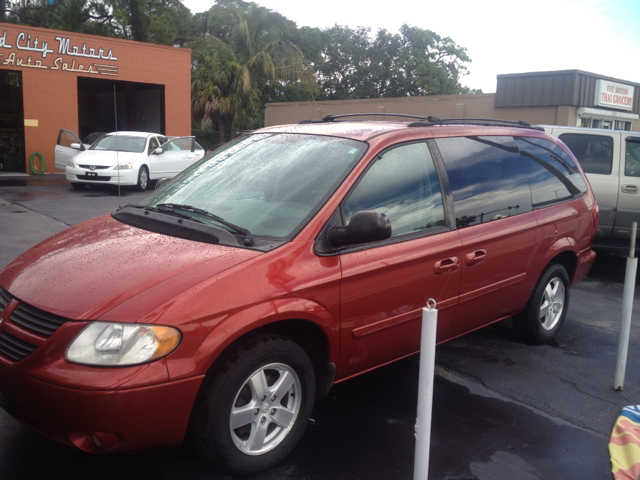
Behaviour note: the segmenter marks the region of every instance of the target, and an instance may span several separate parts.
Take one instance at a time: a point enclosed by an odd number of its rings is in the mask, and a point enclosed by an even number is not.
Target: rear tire
[[[204,382],[195,405],[190,424],[190,438],[196,449],[203,457],[215,460],[221,467],[233,474],[250,474],[271,467],[288,455],[300,439],[309,420],[315,396],[315,373],[308,355],[299,345],[287,338],[274,335],[259,335],[234,346],[221,357],[219,368],[214,369]]]
[[[560,329],[565,319],[568,310],[570,294],[569,285],[569,276],[564,266],[557,264],[551,264],[544,271],[539,279],[527,305],[524,311],[513,317],[513,324],[516,331],[523,340],[536,344],[545,344],[554,338]]]

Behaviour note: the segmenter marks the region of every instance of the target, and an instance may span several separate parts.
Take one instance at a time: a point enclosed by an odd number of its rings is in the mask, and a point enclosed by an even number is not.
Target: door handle
[[[485,261],[487,256],[487,253],[485,249],[481,249],[476,251],[465,254],[465,266],[471,266],[479,264]]]
[[[622,185],[621,188],[622,193],[636,194],[640,191],[639,190],[638,186],[634,185]]]
[[[450,273],[458,269],[459,261],[458,257],[452,257],[435,262],[433,269],[435,274],[440,275],[438,274],[443,274]]]

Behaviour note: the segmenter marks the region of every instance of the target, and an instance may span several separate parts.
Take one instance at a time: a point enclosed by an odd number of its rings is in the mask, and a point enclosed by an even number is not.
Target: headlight
[[[76,166],[75,165],[75,155],[68,160],[68,161],[66,165],[72,167]]]
[[[113,168],[113,169],[118,170],[129,169],[133,169],[133,162],[128,162],[124,163],[117,163]]]
[[[170,353],[178,344],[180,340],[180,333],[175,327],[134,324],[125,324],[95,321],[91,323],[84,328],[67,349],[66,358],[71,362],[90,365],[115,366],[135,365],[149,362],[160,358]]]

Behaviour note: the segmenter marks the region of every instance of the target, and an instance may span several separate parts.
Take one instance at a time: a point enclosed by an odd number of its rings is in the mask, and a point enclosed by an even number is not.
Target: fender
[[[308,322],[320,327],[326,336],[329,349],[329,362],[334,363],[338,361],[340,341],[339,330],[339,320],[320,304],[307,299],[297,298],[282,298],[251,306],[235,313],[226,313],[214,318],[210,318],[197,324],[181,325],[183,336],[180,346],[167,359],[167,366],[171,380],[206,374],[214,362],[227,347],[243,336],[259,328],[285,320],[299,320]],[[206,329],[208,333],[202,331]]]

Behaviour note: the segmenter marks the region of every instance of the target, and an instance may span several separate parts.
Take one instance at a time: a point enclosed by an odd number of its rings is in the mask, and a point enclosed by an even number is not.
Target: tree
[[[361,27],[356,30],[337,25],[324,31],[331,39],[322,50],[324,61],[318,65],[318,76],[321,89],[320,99],[368,98],[450,94],[463,93],[465,89],[460,83],[460,77],[468,71],[465,64],[471,62],[464,48],[457,45],[449,38],[442,38],[434,32],[404,24],[398,34],[392,34],[381,28],[372,39],[370,29]]]
[[[200,42],[190,45],[193,49],[192,100],[194,119],[203,126],[215,124],[225,139],[230,139],[233,131],[237,129],[255,127],[266,100],[288,88],[314,89],[315,75],[299,49],[286,39],[285,34],[294,24],[281,15],[251,3],[238,2],[242,8],[215,5],[210,11],[208,30],[216,28],[221,38],[208,34]]]
[[[112,16],[109,8],[105,3],[98,0],[67,0],[63,2],[57,1],[51,3],[47,0],[33,0],[28,2],[14,1],[6,1],[6,7],[7,13],[6,18],[7,22],[32,26],[106,36],[119,36],[116,28],[111,24]]]
[[[193,36],[191,12],[178,0],[57,0],[51,3],[47,0],[32,0],[26,3],[19,1],[10,3],[7,21],[20,24],[83,33],[115,37],[167,45],[182,45]]]

